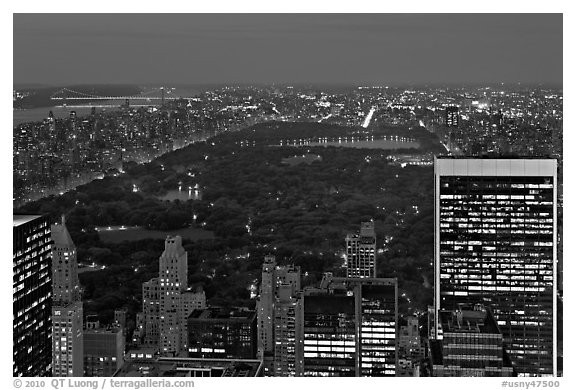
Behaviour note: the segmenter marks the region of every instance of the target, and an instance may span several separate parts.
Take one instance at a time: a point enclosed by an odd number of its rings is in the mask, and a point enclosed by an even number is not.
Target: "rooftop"
[[[43,216],[41,215],[13,215],[13,227],[17,227],[24,224],[29,222],[37,218],[39,218]]]
[[[123,331],[121,330],[124,330],[120,327],[109,326],[107,327],[89,328],[85,328],[84,330],[84,334],[116,334]]]
[[[71,248],[75,247],[74,243],[71,237],[67,228],[66,227],[64,217],[61,223],[57,224],[53,224],[51,227],[52,239],[55,245],[61,247],[67,247]]]
[[[246,359],[209,359],[187,358],[160,358],[154,361],[144,360],[133,360],[126,363],[113,375],[116,377],[255,377],[260,375],[262,361],[258,360]]]
[[[229,309],[222,308],[218,307],[210,307],[206,309],[197,309],[192,312],[189,317],[190,319],[205,320],[210,320],[219,321],[223,320],[240,321],[251,321],[256,317],[256,312],[251,310]]]
[[[443,311],[439,313],[441,323],[444,334],[451,332],[452,333],[472,333],[495,334],[500,334],[497,324],[489,310],[481,304],[473,306],[460,306],[457,310]]]

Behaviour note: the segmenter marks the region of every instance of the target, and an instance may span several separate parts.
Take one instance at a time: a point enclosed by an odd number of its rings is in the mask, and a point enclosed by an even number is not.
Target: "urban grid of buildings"
[[[122,162],[126,154],[138,152],[142,138],[150,140],[144,160],[194,141],[187,138],[194,121],[210,125],[214,132],[242,126],[251,121],[299,115],[351,124],[361,123],[357,110],[380,110],[380,121],[413,121],[419,114],[421,125],[433,127],[443,122],[437,133],[453,156],[429,158],[434,167],[435,192],[434,303],[429,309],[425,328],[416,317],[408,317],[405,325],[400,325],[397,278],[376,277],[378,239],[373,221],[362,222],[357,233],[343,235],[346,277],[325,273],[318,285],[303,287],[300,267],[290,264],[281,266],[272,254],[263,259],[261,281],[255,309],[209,306],[204,292],[188,285],[188,255],[179,236],[168,236],[159,259],[158,276],[142,284],[142,312],[136,315],[136,331],[126,334],[126,311],[116,310],[113,324],[101,325],[96,317],[83,313],[76,248],[64,221],[51,225],[44,215],[13,215],[14,376],[522,376],[560,376],[558,364],[558,173],[557,156],[513,158],[464,157],[484,152],[507,153],[515,147],[502,138],[520,130],[520,124],[534,120],[544,123],[558,120],[556,112],[536,118],[519,114],[525,109],[513,104],[507,111],[485,112],[491,100],[521,101],[520,94],[505,95],[486,89],[482,98],[471,98],[465,90],[457,93],[467,103],[456,107],[454,93],[441,95],[441,109],[425,111],[439,102],[407,90],[362,89],[356,92],[373,98],[353,109],[342,95],[303,95],[288,91],[255,89],[249,97],[230,90],[220,93],[228,99],[210,99],[219,93],[202,95],[193,108],[178,106],[167,116],[140,110],[132,116],[127,106],[119,116],[93,114],[83,122],[73,115],[58,128],[53,117],[38,125],[20,126],[15,137],[15,169],[24,179],[17,201],[32,199],[27,187],[40,163],[43,176],[51,178],[42,191],[67,186],[57,181],[111,168],[103,160]],[[100,149],[101,155],[88,158],[91,143],[101,141],[115,146]],[[29,134],[44,128],[46,139],[32,148]],[[557,102],[558,97],[550,93],[531,98]],[[117,119],[123,132],[116,134],[110,130]],[[209,110],[222,112],[223,117],[210,118]],[[193,120],[180,114],[199,110]],[[534,155],[539,155],[538,142],[531,144]],[[229,112],[241,113],[228,120]],[[127,350],[127,336],[133,348]],[[292,106],[289,114],[279,113]]]

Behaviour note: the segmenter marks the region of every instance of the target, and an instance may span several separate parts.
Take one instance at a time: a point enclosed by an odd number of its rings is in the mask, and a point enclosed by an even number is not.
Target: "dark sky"
[[[77,83],[160,83],[309,82],[362,84],[495,82],[562,83],[562,14],[14,14],[14,83],[72,84]]]

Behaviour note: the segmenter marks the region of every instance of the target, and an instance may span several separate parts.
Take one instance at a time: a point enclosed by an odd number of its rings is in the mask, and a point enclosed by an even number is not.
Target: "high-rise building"
[[[52,250],[52,278],[53,282],[52,289],[53,294],[52,321],[52,368],[53,376],[72,376],[76,377],[83,376],[83,308],[78,273],[77,253],[76,248],[65,225],[64,216],[60,224],[54,224],[51,228],[53,245]]]
[[[280,363],[294,360],[290,355],[294,352],[296,340],[290,340],[288,334],[293,330],[287,330],[278,335],[284,342],[285,349],[277,349],[278,341],[275,333],[276,329],[292,329],[293,325],[288,323],[295,319],[289,306],[293,305],[300,289],[300,283],[301,275],[300,268],[293,265],[277,266],[275,256],[265,256],[262,268],[262,281],[260,287],[260,292],[257,302],[258,356],[263,359],[263,375],[292,376],[294,371],[290,363]],[[286,291],[281,294],[283,298],[279,301],[280,288]],[[281,306],[276,313],[277,304]],[[281,352],[282,357],[274,355]],[[276,320],[280,321],[277,325]]]
[[[396,346],[398,309],[397,280],[393,278],[335,278],[330,274],[326,274],[319,288],[304,289],[302,309],[304,342],[303,359],[297,359],[299,375],[306,376],[395,376],[397,356]]]
[[[168,237],[165,242],[165,249],[160,258],[159,262],[160,272],[159,276],[160,292],[160,350],[162,354],[177,354],[183,347],[183,332],[185,328],[181,321],[182,317],[180,313],[181,305],[181,293],[187,290],[187,254],[182,245],[182,241],[180,236]]]
[[[262,268],[262,279],[260,287],[260,292],[257,303],[258,323],[258,346],[259,354],[269,353],[273,353],[274,349],[273,331],[274,327],[273,321],[275,300],[278,294],[278,290],[281,285],[289,285],[293,292],[300,291],[300,279],[301,277],[300,268],[292,265],[284,266],[277,266],[275,256],[265,256]]]
[[[144,339],[144,343],[150,345],[157,345],[160,339],[160,331],[159,327],[160,323],[160,301],[159,278],[154,278],[142,284],[143,309],[143,316],[144,322],[143,327]]]
[[[374,226],[374,221],[361,223],[360,234],[349,234],[346,238],[346,261],[347,277],[353,278],[356,277],[376,278],[376,236]]]
[[[47,217],[39,215],[13,215],[13,355],[13,376],[51,376],[52,348],[52,323],[51,319],[52,299],[51,245],[50,228]]]
[[[435,162],[435,312],[442,310],[455,310],[458,303],[482,303],[491,308],[516,371],[522,376],[557,375],[557,284],[556,279],[557,243],[557,163],[555,159],[490,159],[438,158]],[[432,333],[439,337],[440,320],[436,314],[436,329]]]
[[[86,328],[84,331],[84,376],[93,377],[111,377],[122,365],[124,361],[125,342],[123,332],[123,328],[119,326],[103,327],[97,326],[92,328]]]
[[[461,306],[457,309],[448,311],[442,310],[439,314],[439,325],[442,329],[442,338],[430,342],[432,370],[432,376],[439,377],[471,377],[488,376],[495,377],[514,376],[513,369],[509,358],[503,346],[503,338],[497,324],[489,310],[480,303],[473,306]]]
[[[303,326],[301,304],[302,306],[301,294],[294,284],[286,283],[282,283],[278,286],[274,306],[274,365],[273,376],[297,376],[297,359],[302,356],[303,340]]]
[[[134,342],[139,345],[141,339],[149,347],[157,347],[160,353],[167,356],[174,356],[187,349],[187,316],[195,309],[205,308],[206,300],[204,291],[193,291],[188,289],[187,274],[187,254],[182,245],[182,240],[180,236],[172,237],[168,236],[165,241],[165,249],[159,260],[159,277],[143,283],[143,312],[138,315],[137,329]]]
[[[273,315],[276,278],[276,261],[274,256],[265,256],[264,262],[262,268],[262,278],[260,288],[260,294],[257,303],[257,317],[258,339],[258,352],[260,358],[267,354],[273,354]]]
[[[459,121],[459,108],[456,106],[447,106],[445,110],[445,123],[447,127],[458,127]]]
[[[188,318],[189,358],[204,358],[209,359],[213,358],[224,359],[230,358],[241,359],[255,359],[257,351],[257,338],[256,315],[255,311],[212,307],[201,310],[194,310]]]

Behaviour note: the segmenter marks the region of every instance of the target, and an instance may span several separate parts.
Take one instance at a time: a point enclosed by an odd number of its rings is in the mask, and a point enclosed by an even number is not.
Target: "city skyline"
[[[13,376],[214,377],[321,377],[564,376],[564,224],[564,155],[563,14],[334,14],[13,14],[13,130],[12,134],[13,270]]]
[[[60,85],[91,83],[176,83],[180,84],[233,83],[327,83],[348,84],[503,83],[562,83],[562,14],[14,14],[14,83]],[[39,56],[44,59],[40,62],[33,60]]]

